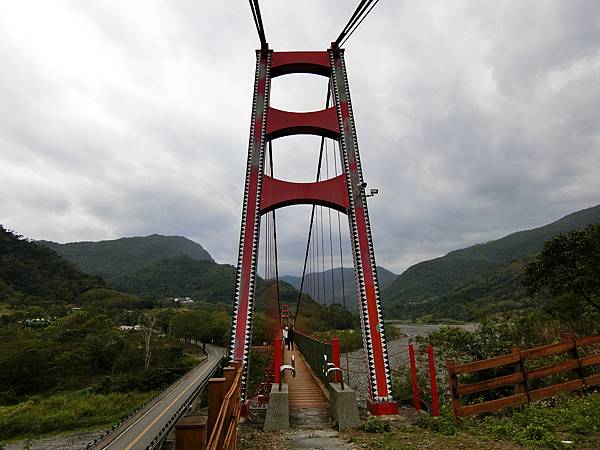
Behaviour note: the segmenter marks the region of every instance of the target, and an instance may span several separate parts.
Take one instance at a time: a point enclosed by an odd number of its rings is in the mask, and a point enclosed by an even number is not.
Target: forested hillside
[[[234,297],[236,269],[232,265],[215,263],[211,256],[198,244],[184,237],[152,235],[145,237],[123,238],[111,241],[89,242],[79,242],[60,244],[48,241],[38,241],[38,243],[56,250],[62,256],[88,273],[101,275],[112,289],[152,299],[158,299],[168,297],[190,297],[197,301],[214,304],[219,303],[230,305]],[[282,282],[279,289],[281,302],[291,304],[297,301],[298,291],[288,283]],[[257,308],[261,308],[261,296],[264,292],[264,281],[257,276],[256,294],[257,298]],[[121,294],[117,295],[118,300],[112,298],[117,294],[111,294],[109,302],[124,304],[128,301]]]
[[[64,304],[72,302],[82,293],[92,288],[104,286],[103,280],[99,277],[86,274],[48,248],[26,239],[6,229],[0,225],[0,303],[4,303],[15,307],[25,305]]]
[[[100,275],[110,284],[115,279],[126,273],[137,269],[162,259],[183,256],[202,261],[213,261],[212,256],[200,245],[182,236],[164,236],[155,234],[144,237],[126,237],[118,239],[95,242],[73,242],[64,244],[48,241],[38,241],[42,244],[54,250],[59,254],[76,265],[83,271],[87,273]]]
[[[341,268],[336,268],[327,270],[323,273],[312,273],[306,274],[303,288],[304,292],[312,293],[308,286],[319,286],[319,290],[324,293],[325,303],[330,304],[335,300],[335,304],[342,304],[344,296],[347,309],[354,311],[358,311],[358,305],[356,299],[356,289],[354,277],[354,268],[344,268],[343,274]],[[397,275],[381,266],[377,266],[377,270],[380,289],[387,287],[396,279]],[[280,279],[290,284],[299,290],[301,285],[302,277],[296,276],[284,275]],[[332,280],[332,271],[333,273],[333,283]]]
[[[125,292],[157,298],[163,297],[188,296],[211,303],[231,301],[235,286],[235,268],[225,264],[221,265],[208,260],[198,261],[186,256],[171,257],[158,260],[129,271],[124,271],[121,275],[113,277],[110,283],[113,288]]]
[[[500,239],[454,251],[442,257],[416,264],[397,277],[395,281],[383,291],[383,297],[385,312],[393,317],[412,319],[425,316],[432,319],[451,318],[466,320],[472,320],[499,312],[535,306],[526,295],[520,281],[524,265],[534,257],[542,248],[545,241],[557,235],[600,222],[600,205],[568,215],[546,226],[511,234]]]
[[[191,296],[194,300],[209,303],[221,303],[230,305],[234,297],[236,268],[227,264],[220,264],[210,261],[200,261],[184,256],[179,257],[162,259],[126,273],[113,279],[111,286],[120,291],[154,298]],[[281,301],[285,303],[295,303],[299,292],[287,283],[281,283],[280,288]],[[264,281],[258,276],[256,292],[258,305],[260,309],[260,297],[264,291]]]

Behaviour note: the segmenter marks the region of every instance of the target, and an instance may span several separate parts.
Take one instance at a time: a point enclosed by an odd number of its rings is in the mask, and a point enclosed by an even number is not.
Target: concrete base
[[[272,384],[271,390],[269,396],[269,401],[267,407],[267,411],[263,429],[265,431],[274,431],[285,430],[289,428],[289,400],[288,385],[284,383],[280,392],[278,384]]]
[[[367,408],[370,413],[374,416],[391,415],[398,415],[398,407],[397,403],[393,401],[389,402],[375,402],[367,399]]]
[[[354,391],[346,385],[343,391],[340,383],[329,383],[330,403],[330,416],[333,421],[337,423],[338,430],[342,431],[347,429],[359,427],[361,424],[356,399],[356,395]]]

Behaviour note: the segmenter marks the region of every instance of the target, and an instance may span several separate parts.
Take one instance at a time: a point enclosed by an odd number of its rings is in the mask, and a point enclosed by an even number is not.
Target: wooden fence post
[[[241,394],[241,378],[236,387],[236,391],[233,399],[234,403],[233,411],[234,411],[235,420],[239,423],[239,417],[242,399]],[[233,434],[232,441],[234,446],[233,447],[235,450],[237,443],[237,425],[233,430]],[[243,370],[242,362],[237,360],[234,364],[236,369],[236,373]]]
[[[580,379],[585,382],[584,376],[583,369],[581,365],[581,361],[579,358],[576,342],[575,335],[572,333],[563,333],[563,341],[568,342],[573,342],[573,349],[568,350],[569,358],[577,360],[578,366],[574,370]]]
[[[190,416],[181,418],[175,425],[175,450],[204,450],[206,447],[207,436],[206,417],[194,416]]]
[[[452,403],[455,419],[458,419],[460,411],[460,399],[458,395],[457,388],[457,378],[456,374],[454,370],[455,362],[453,359],[447,359],[447,366],[449,381],[449,385],[452,399]]]
[[[207,431],[208,438],[210,437],[217,419],[224,396],[224,385],[227,378],[210,378],[208,386],[208,408]]]
[[[223,376],[225,379],[224,387],[223,391],[224,395],[228,392],[234,381],[237,373],[237,371],[235,367],[229,366],[230,367],[223,368]]]
[[[515,385],[515,394],[528,393],[528,389],[525,376],[525,369],[522,358],[520,357],[520,353],[521,349],[519,346],[515,346],[510,350],[514,354],[519,354],[519,360],[514,363],[514,367],[515,373],[521,373],[523,379]],[[528,403],[529,401],[529,394],[528,397]]]
[[[223,388],[223,398],[229,392],[235,381],[237,373],[237,368],[231,366],[223,369],[223,373],[225,380]],[[227,430],[231,421],[232,413],[232,402],[237,400],[234,396],[230,401],[226,410],[225,409],[224,430],[219,437],[218,444],[218,448],[223,448],[223,442]]]
[[[439,402],[437,385],[436,374],[435,362],[433,348],[432,344],[428,344],[427,351],[428,349],[428,359],[430,382],[432,402],[432,413],[434,417],[439,417]]]

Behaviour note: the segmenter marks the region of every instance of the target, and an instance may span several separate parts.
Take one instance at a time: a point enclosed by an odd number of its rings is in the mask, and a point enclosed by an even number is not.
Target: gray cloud
[[[0,181],[0,223],[33,238],[63,241],[104,239],[155,233],[185,235],[203,244],[218,261],[233,263],[236,257],[252,90],[256,36],[248,9],[244,3],[183,1],[67,2],[23,2],[5,4],[0,19]],[[364,171],[370,186],[380,188],[380,194],[369,202],[378,263],[398,272],[421,260],[521,229],[542,225],[572,211],[599,203],[600,124],[600,4],[594,0],[507,2],[417,1],[382,1],[348,43],[347,61]],[[261,1],[268,40],[274,49],[325,49],[341,28],[353,8],[345,2],[287,2]],[[274,141],[275,171],[282,178],[311,181],[315,174],[318,139],[297,137]],[[300,272],[310,208],[297,206],[277,213],[282,272]],[[323,103],[327,84],[317,77],[296,76],[273,81],[272,106],[297,110],[315,109]]]

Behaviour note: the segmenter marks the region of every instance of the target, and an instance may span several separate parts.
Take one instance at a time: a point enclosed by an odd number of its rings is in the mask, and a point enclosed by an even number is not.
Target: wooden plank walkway
[[[320,387],[297,350],[290,351],[286,349],[284,356],[284,363],[289,364],[291,360],[291,355],[294,354],[296,367],[296,376],[294,379],[289,371],[284,374],[284,382],[288,384],[290,409],[316,408],[323,409],[328,408],[328,401]]]

